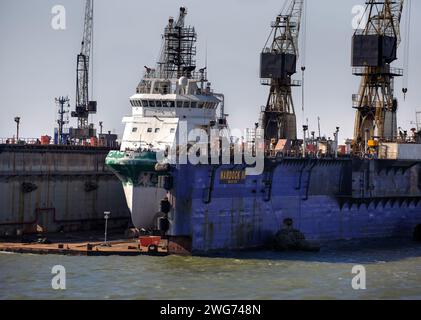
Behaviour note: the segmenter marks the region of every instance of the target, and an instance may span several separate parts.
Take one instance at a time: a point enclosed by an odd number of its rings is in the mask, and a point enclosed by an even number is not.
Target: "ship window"
[[[174,133],[175,132],[175,128],[171,128],[170,131],[170,133]]]
[[[198,108],[203,108],[204,107],[204,103],[198,103]]]
[[[142,100],[143,107],[148,107],[149,105],[147,100]]]
[[[167,101],[163,102],[163,103],[165,107],[174,108],[175,103],[173,102],[175,101]]]
[[[149,133],[153,132],[152,131],[152,128],[148,128],[147,131]]]
[[[183,106],[183,101],[177,101],[177,108],[182,108]]]
[[[162,87],[163,94],[168,94],[169,90],[168,91],[169,87],[168,84],[163,84]]]
[[[138,132],[137,131],[138,128],[137,127],[133,127],[132,129],[132,133]]]
[[[189,108],[190,107],[190,103],[187,101],[185,101],[183,105],[185,109],[186,108]]]
[[[158,133],[160,130],[160,128],[155,128],[155,133]]]
[[[162,101],[155,101],[156,103],[156,107],[162,107]]]
[[[191,102],[191,108],[196,108],[197,104],[197,102]]]
[[[149,107],[155,107],[155,101],[151,100],[149,102]]]

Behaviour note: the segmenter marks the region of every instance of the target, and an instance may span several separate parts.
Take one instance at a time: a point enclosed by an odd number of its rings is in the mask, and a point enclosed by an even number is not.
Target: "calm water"
[[[421,299],[421,245],[412,242],[390,241],[389,242],[342,245],[323,249],[320,253],[297,253],[251,252],[241,253],[224,258],[184,257],[175,256],[163,257],[78,257],[47,255],[31,255],[0,253],[0,299],[201,299],[312,299],[316,298],[329,299]],[[353,291],[351,284],[351,268],[357,264],[365,265],[367,273],[367,289],[363,291]],[[62,265],[66,268],[67,280],[67,289],[61,292],[51,289],[51,268],[55,265]]]

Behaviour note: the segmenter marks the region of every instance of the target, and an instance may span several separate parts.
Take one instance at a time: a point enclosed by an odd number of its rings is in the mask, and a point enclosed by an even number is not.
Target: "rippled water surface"
[[[182,257],[178,256],[158,257],[141,256],[135,257],[81,257],[0,253],[0,299],[7,299],[256,299],[421,299],[421,243],[389,241],[371,243],[346,245],[324,248],[318,253],[245,252],[223,257]],[[353,275],[350,270],[356,264],[365,266],[367,274],[367,289],[358,291],[352,289],[351,282]],[[51,286],[51,268],[55,265],[63,265],[66,270],[66,290],[53,290]]]

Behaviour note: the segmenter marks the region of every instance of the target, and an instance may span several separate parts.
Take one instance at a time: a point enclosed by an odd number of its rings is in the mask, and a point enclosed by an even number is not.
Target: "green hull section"
[[[149,151],[141,152],[131,157],[126,152],[122,151],[110,151],[106,158],[105,162],[108,167],[116,174],[123,183],[127,183],[135,185],[141,185],[144,180],[151,180],[149,179],[144,179],[145,175],[150,177],[150,174],[155,174],[155,166],[157,162],[156,157],[156,153]]]

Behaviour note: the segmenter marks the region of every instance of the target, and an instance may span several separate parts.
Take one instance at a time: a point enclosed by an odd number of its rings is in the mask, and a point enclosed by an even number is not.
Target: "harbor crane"
[[[374,146],[380,142],[395,141],[397,137],[397,116],[398,102],[394,95],[394,77],[403,76],[403,70],[391,67],[392,62],[397,61],[397,50],[401,41],[400,24],[405,0],[386,0],[382,1],[376,0],[369,0],[366,4],[366,14],[368,18],[364,27],[357,29],[353,36],[352,43],[352,60],[353,74],[361,77],[361,82],[358,94],[353,95],[353,106],[356,110],[356,115],[354,132],[353,149],[354,154],[366,154],[369,147]]]
[[[77,129],[73,129],[71,133],[71,138],[82,140],[82,141],[90,138],[96,136],[96,133],[93,124],[89,124],[89,114],[95,114],[97,110],[97,102],[89,100],[89,81],[90,61],[93,37],[93,0],[86,0],[85,9],[84,23],[83,38],[81,44],[81,50],[77,57],[76,97],[75,110],[71,112],[71,116],[77,118]]]
[[[272,30],[261,54],[260,71],[260,77],[262,80],[262,84],[270,87],[268,99],[261,116],[261,126],[265,136],[265,145],[267,146],[281,139],[286,139],[297,140],[297,131],[296,118],[292,96],[292,87],[297,87],[301,85],[301,81],[292,80],[292,76],[297,72],[297,64],[299,53],[298,43],[305,0],[289,0],[289,2],[284,4],[284,8],[271,25]],[[305,68],[303,65],[302,69],[303,73]]]

